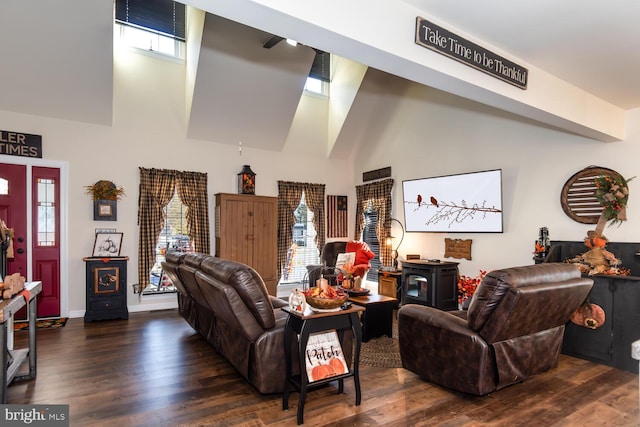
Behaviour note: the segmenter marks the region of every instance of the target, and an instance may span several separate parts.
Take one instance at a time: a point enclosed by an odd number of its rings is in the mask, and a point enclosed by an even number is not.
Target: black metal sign
[[[0,130],[0,154],[19,156],[23,157],[42,158],[42,136],[11,131]]]
[[[420,45],[477,69],[522,89],[526,89],[528,73],[527,69],[449,31],[421,17],[416,18],[416,29],[415,42]]]

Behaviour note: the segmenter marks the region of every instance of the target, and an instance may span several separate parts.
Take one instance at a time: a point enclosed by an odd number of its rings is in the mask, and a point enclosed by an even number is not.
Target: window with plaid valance
[[[376,234],[379,242],[384,242],[386,237],[390,234],[391,228],[392,190],[394,181],[392,178],[356,186],[356,217],[354,239],[360,240],[365,226],[365,218],[364,214],[367,210],[370,207],[377,212]],[[388,245],[380,244],[380,260],[383,265],[390,265],[391,259],[391,249]]]
[[[313,222],[316,232],[315,242],[318,248],[324,247],[325,239],[325,225],[324,221],[325,213],[324,205],[325,189],[325,184],[315,184],[294,182],[278,181],[278,252],[277,256],[278,270],[278,276],[280,276],[287,261],[287,254],[293,239],[293,227],[296,221],[294,212],[300,203],[303,191],[304,192],[307,206],[314,213]]]
[[[138,216],[139,233],[138,266],[138,281],[140,294],[150,283],[150,272],[155,262],[155,252],[157,242],[165,221],[165,208],[171,200],[176,192],[186,207],[186,219],[189,238],[196,252],[210,253],[210,239],[208,206],[207,173],[175,171],[177,170],[148,169],[140,167],[139,201]]]

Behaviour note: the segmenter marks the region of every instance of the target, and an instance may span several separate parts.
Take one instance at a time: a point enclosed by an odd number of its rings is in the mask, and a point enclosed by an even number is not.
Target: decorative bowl
[[[346,289],[341,287],[340,289],[347,293],[350,296],[362,296],[367,295],[370,293],[370,289],[365,288],[361,288],[353,289],[355,288]]]
[[[306,295],[305,296],[307,304],[308,304],[312,307],[320,309],[334,309],[338,308],[347,301],[349,295],[339,293],[337,298],[327,298],[317,297]]]

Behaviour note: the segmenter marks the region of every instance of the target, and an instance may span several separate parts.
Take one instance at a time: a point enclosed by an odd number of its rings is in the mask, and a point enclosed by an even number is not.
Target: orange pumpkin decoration
[[[326,364],[320,364],[312,369],[311,376],[314,381],[320,380],[331,377],[335,375],[335,373],[333,369],[330,365]]]
[[[330,360],[329,364],[333,370],[335,374],[335,375],[339,375],[344,374],[346,370],[344,365],[342,361],[339,359],[334,357]]]
[[[571,321],[575,324],[586,327],[591,329],[595,329],[601,326],[605,323],[605,311],[598,305],[586,301],[571,315]]]

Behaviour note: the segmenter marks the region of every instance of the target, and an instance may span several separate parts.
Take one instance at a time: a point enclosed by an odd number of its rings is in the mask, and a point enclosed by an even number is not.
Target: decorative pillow
[[[368,264],[371,259],[375,257],[375,254],[370,250],[369,246],[364,241],[348,241],[345,249],[347,253],[351,252],[355,252],[355,258],[354,265]]]

